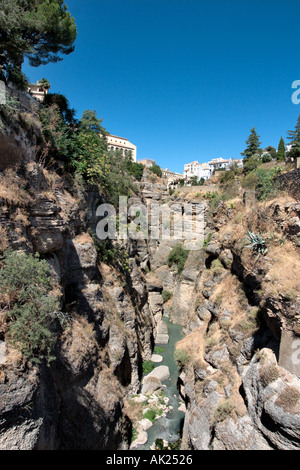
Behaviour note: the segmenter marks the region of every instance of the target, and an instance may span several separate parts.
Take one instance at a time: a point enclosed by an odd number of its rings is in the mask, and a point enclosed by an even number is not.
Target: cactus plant
[[[258,259],[260,255],[266,255],[268,251],[267,245],[266,238],[259,234],[256,234],[248,230],[248,234],[249,238],[246,239],[246,243],[250,243],[247,245],[245,245],[245,248],[252,248],[253,252],[258,254],[257,258],[255,259]]]

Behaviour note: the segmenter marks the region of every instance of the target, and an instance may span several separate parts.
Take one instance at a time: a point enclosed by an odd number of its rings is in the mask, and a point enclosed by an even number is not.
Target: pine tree
[[[281,137],[278,148],[277,156],[277,160],[280,161],[285,161],[285,145],[283,137]]]
[[[80,128],[86,132],[94,132],[100,134],[106,134],[106,130],[102,127],[102,123],[103,119],[98,119],[96,110],[85,110],[80,120]]]
[[[292,147],[289,153],[288,154],[289,158],[296,158],[300,156],[300,113],[298,117],[297,123],[294,130],[293,131],[289,131],[287,132],[288,136],[288,138]]]
[[[25,87],[26,79],[21,69],[25,57],[27,57],[30,65],[35,67],[62,60],[61,54],[70,54],[74,49],[74,44],[77,34],[75,20],[67,10],[67,7],[63,0],[0,0],[0,78],[14,83],[21,87]]]
[[[259,154],[261,151],[260,146],[261,142],[259,141],[259,137],[260,137],[257,133],[255,129],[255,127],[253,127],[250,132],[251,132],[246,142],[247,148],[240,154],[243,155],[245,159],[247,159],[254,156],[255,154]]]

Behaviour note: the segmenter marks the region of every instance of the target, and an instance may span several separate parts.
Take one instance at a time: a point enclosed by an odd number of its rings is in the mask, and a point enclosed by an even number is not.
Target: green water
[[[178,410],[180,403],[177,387],[178,373],[178,368],[174,356],[175,344],[183,338],[182,330],[182,326],[171,323],[167,318],[163,318],[168,327],[169,337],[169,342],[167,345],[163,344],[156,344],[156,346],[163,348],[164,351],[158,353],[163,357],[163,361],[155,365],[157,367],[163,365],[168,366],[170,371],[170,378],[163,382],[165,396],[169,398],[169,405],[174,408],[164,417],[162,417],[154,422],[152,427],[147,430],[148,436],[148,442],[144,445],[138,446],[137,450],[149,450],[153,443],[158,439],[164,439],[169,442],[176,442],[179,438],[179,434],[181,430],[184,417],[184,412]]]

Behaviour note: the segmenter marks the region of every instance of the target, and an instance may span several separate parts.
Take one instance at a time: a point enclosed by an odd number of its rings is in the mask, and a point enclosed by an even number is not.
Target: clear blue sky
[[[67,0],[67,5],[76,22],[78,30],[75,51],[61,62],[34,69],[25,64],[23,71],[33,83],[44,76],[51,82],[51,91],[65,94],[80,118],[85,109],[95,109],[108,132],[127,138],[136,145],[138,158],[154,158],[161,167],[183,172],[183,164],[195,160],[203,162],[216,157],[239,158],[252,127],[256,128],[264,147],[272,145],[277,148],[281,134],[286,140],[286,131],[295,127],[300,108],[291,101],[293,80],[300,80],[299,0]]]

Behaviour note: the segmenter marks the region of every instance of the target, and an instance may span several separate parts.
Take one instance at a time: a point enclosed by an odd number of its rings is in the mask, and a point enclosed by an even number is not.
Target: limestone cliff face
[[[296,271],[299,261],[299,249],[294,244],[299,224],[299,203],[295,201],[277,202],[264,206],[229,208],[224,203],[208,220],[210,235],[203,250],[204,257],[198,259],[198,273],[184,322],[186,337],[177,345],[178,357],[182,357],[179,386],[187,407],[183,436],[183,448],[206,450],[300,449],[300,371],[295,349],[299,341],[299,302]],[[252,255],[250,248],[244,248],[246,227],[260,231],[263,224],[270,234],[276,225],[278,233],[268,239],[269,252],[264,256]],[[257,215],[262,209],[265,214],[261,220]],[[244,225],[240,227],[242,213],[244,217]]]
[[[56,359],[49,368],[44,364],[34,367],[24,363],[22,358],[6,341],[4,325],[0,327],[0,449],[128,449],[130,442],[131,424],[124,410],[124,398],[139,391],[142,361],[150,358],[153,350],[155,327],[155,308],[151,309],[149,299],[150,293],[143,268],[144,259],[147,255],[147,247],[129,241],[126,247],[129,266],[125,272],[121,265],[109,266],[99,261],[96,242],[93,236],[96,222],[95,209],[104,197],[94,188],[85,190],[65,172],[59,164],[49,171],[34,161],[34,152],[28,151],[28,139],[34,144],[23,128],[19,133],[21,141],[12,143],[15,152],[21,156],[20,172],[6,172],[1,181],[1,206],[2,248],[10,247],[30,253],[38,252],[48,262],[58,287],[56,294],[65,313],[67,327],[63,329],[57,324],[58,340],[55,353]],[[36,129],[35,139],[40,130]]]
[[[183,326],[185,337],[177,346],[176,354],[180,368],[178,387],[187,409],[183,433],[182,449],[300,449],[300,382],[299,355],[294,347],[299,345],[299,262],[300,205],[296,200],[278,200],[259,207],[251,196],[231,205],[221,204],[215,212],[209,213],[208,204],[204,203],[205,223],[203,230],[204,248],[189,253],[182,272],[178,274],[177,267],[168,265],[168,256],[178,242],[185,244],[184,240],[142,239],[124,243],[127,267],[118,262],[112,266],[101,262],[95,237],[96,207],[105,200],[96,188],[85,189],[57,163],[50,170],[35,161],[35,151],[40,131],[38,123],[28,126],[25,122],[8,126],[2,142],[19,165],[19,172],[0,173],[0,193],[1,251],[9,247],[29,253],[37,252],[48,262],[57,285],[56,294],[65,313],[66,327],[55,324],[58,338],[55,354],[56,360],[50,365],[29,366],[7,340],[4,322],[0,319],[0,449],[129,449],[132,425],[126,413],[126,399],[140,390],[142,362],[151,358],[154,344],[168,342],[168,333],[161,317],[168,315],[170,320]],[[174,209],[174,218],[182,212],[179,206],[185,202],[184,197],[170,196],[166,186],[159,180],[154,181],[145,174],[138,194],[131,198],[130,205],[141,202],[148,207],[155,202]],[[248,229],[269,235],[269,253],[258,257],[245,247],[244,237]]]

